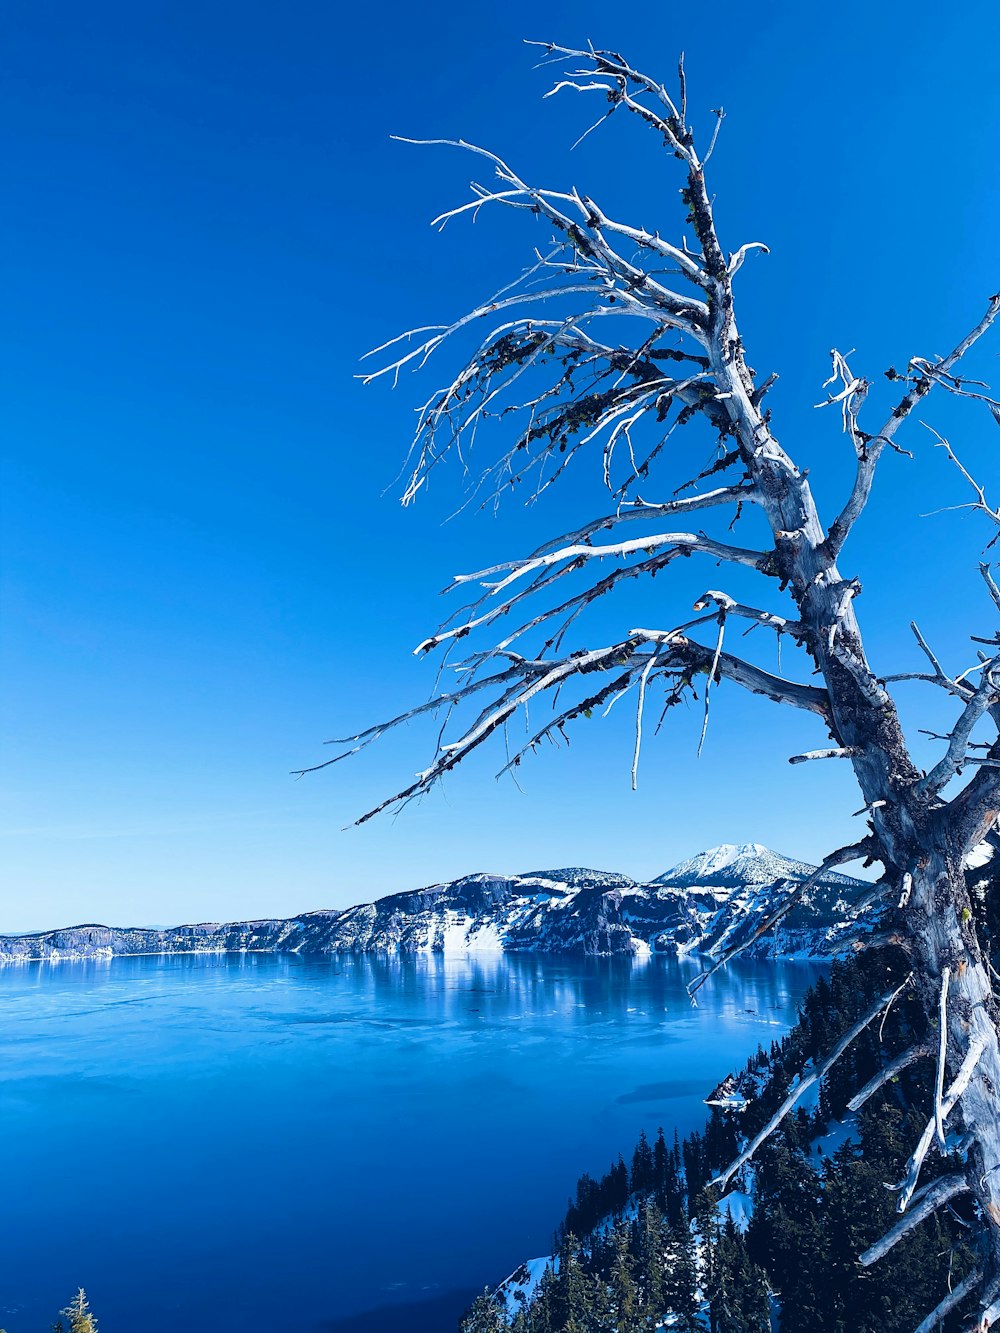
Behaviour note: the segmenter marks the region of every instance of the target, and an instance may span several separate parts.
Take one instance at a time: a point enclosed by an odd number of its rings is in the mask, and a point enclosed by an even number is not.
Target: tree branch
[[[737,945],[727,949],[711,968],[699,974],[687,987],[688,993],[693,999],[699,989],[713,976],[739,954],[747,949],[789,913],[808,890],[815,886],[826,873],[835,866],[869,857],[875,850],[874,839],[867,838],[831,853],[808,877],[793,887],[777,907],[767,915],[749,937]]]
[[[958,721],[950,734],[948,746],[944,756],[918,785],[920,791],[927,794],[934,794],[941,790],[962,768],[967,761],[967,755],[972,731],[976,725],[1000,700],[1000,686],[993,675],[1000,667],[1000,655],[983,666],[981,682],[967,703]]]
[[[868,1267],[886,1254],[918,1224],[956,1196],[969,1191],[970,1187],[963,1174],[958,1173],[937,1179],[926,1191],[915,1206],[883,1237],[859,1256],[859,1263],[864,1267]]]
[[[736,1172],[749,1161],[757,1150],[775,1130],[805,1092],[824,1077],[858,1036],[879,1014],[891,1000],[894,993],[890,992],[881,996],[875,1004],[867,1010],[841,1038],[834,1049],[821,1065],[803,1077],[789,1093],[771,1119],[736,1159],[719,1175],[711,1181],[713,1187],[724,1187]]]
[[[943,1096],[948,1037],[947,1020],[947,1004],[948,988],[951,977],[951,967],[946,965],[942,970],[939,1007],[939,1045],[935,1081],[934,1110],[934,1122],[937,1139],[941,1149],[945,1148]]]
[[[899,427],[932,386],[951,370],[992,325],[1000,311],[1000,294],[990,298],[985,315],[960,341],[948,355],[932,363],[918,361],[921,368],[926,367],[933,371],[933,375],[921,369],[877,435],[866,440],[863,449],[859,454],[855,480],[851,494],[844,508],[829,529],[826,545],[831,557],[836,558],[865,507],[870,495],[878,461],[885,447],[892,444]]]
[[[923,1163],[934,1137],[939,1122],[943,1124],[968,1086],[984,1048],[984,1044],[980,1038],[971,1043],[958,1072],[945,1097],[940,1102],[935,1094],[935,1110],[927,1122],[909,1162],[903,1181],[899,1184],[900,1193],[896,1211],[905,1212],[910,1203],[918,1182]]]
[[[931,1333],[941,1325],[948,1314],[959,1306],[962,1302],[982,1281],[983,1275],[981,1268],[974,1267],[942,1300],[921,1322],[913,1333]]]
[[[755,487],[740,484],[660,503],[650,503],[637,499],[620,508],[615,512],[590,521],[581,527],[549,540],[532,553],[532,557],[541,555],[557,547],[581,543],[598,531],[609,530],[621,523],[637,521],[648,521],[731,504],[759,503]]]
[[[721,652],[717,665],[717,674],[740,685],[752,693],[765,696],[775,702],[782,703],[817,714],[825,720],[829,720],[830,696],[825,688],[800,684],[775,675],[727,652]],[[677,648],[688,653],[691,663],[698,669],[707,669],[713,656],[713,651],[687,640],[677,640]],[[652,642],[670,641],[674,632],[637,629],[630,632]]]
[[[963,505],[948,506],[944,509],[968,508],[984,514],[995,524],[1000,526],[1000,507],[992,507],[986,497],[985,488],[975,480],[957,456],[948,440],[943,437],[932,427],[925,423],[920,423],[935,436],[937,447],[943,448],[951,461],[976,494],[976,500]]]
[[[658,549],[670,547],[687,552],[703,553],[719,560],[758,570],[766,569],[770,560],[770,553],[746,549],[717,541],[704,533],[670,532],[644,536],[610,545],[574,544],[528,558],[505,561],[477,572],[455,577],[452,587],[471,582],[479,582],[488,586],[491,596],[500,593],[516,580],[539,569],[563,563],[578,568],[588,561],[607,558],[624,558],[644,552],[651,555]],[[489,577],[510,571],[496,583],[487,583]]]
[[[707,590],[693,603],[693,609],[702,610],[711,605],[717,606],[722,614],[748,619],[755,623],[774,630],[779,634],[787,634],[798,641],[805,637],[805,628],[800,622],[788,619],[765,610],[736,601],[727,594],[716,590]]]
[[[829,759],[852,759],[858,756],[860,752],[859,747],[839,747],[814,750],[790,757],[788,762],[793,765],[816,760]]]
[[[690,688],[695,675],[703,674],[733,681],[751,692],[827,717],[830,704],[826,690],[785,680],[731,654],[707,648],[677,630],[667,631],[635,629],[621,642],[555,659],[532,660],[494,649],[495,655],[509,659],[512,665],[488,677],[473,679],[459,689],[450,691],[344,742],[357,741],[351,754],[403,722],[445,706],[450,710],[473,694],[491,686],[503,688],[458,740],[442,744],[434,762],[417,776],[417,780],[356,820],[362,824],[389,806],[404,803],[433,786],[521,708],[543,693],[555,693],[572,680],[616,669],[620,672],[610,685],[560,713],[527,744],[502,771],[517,764],[525,751],[607,700],[613,694],[624,690],[645,672],[647,680],[662,678],[672,684],[674,698]],[[492,651],[458,667],[463,670],[474,669],[493,657]],[[346,756],[339,755],[316,768],[326,767]]]
[[[921,1044],[908,1048],[884,1065],[847,1103],[847,1110],[854,1112],[858,1111],[877,1092],[887,1083],[894,1079],[909,1066],[930,1054],[929,1047]]]

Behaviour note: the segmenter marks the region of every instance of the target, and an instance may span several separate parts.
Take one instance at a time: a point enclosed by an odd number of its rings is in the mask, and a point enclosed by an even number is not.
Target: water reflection
[[[661,1008],[675,1005],[679,991],[702,971],[702,960],[655,955],[642,957],[590,957],[528,953],[443,954],[425,952],[406,954],[342,954],[311,956],[266,953],[165,955],[90,959],[76,962],[8,964],[0,969],[0,994],[34,989],[56,992],[124,983],[146,987],[159,981],[196,980],[202,985],[226,987],[235,982],[326,986],[334,977],[347,977],[352,989],[369,991],[374,998],[403,994],[435,1004],[447,993],[502,997],[508,1006],[553,1004],[564,1013],[579,1007],[592,1016],[638,993],[645,1004],[661,1001]],[[736,962],[708,982],[699,994],[703,1001],[712,996],[711,1009],[727,1003],[740,1008],[785,1007],[793,990],[799,993],[801,977],[816,974],[816,964]],[[142,1002],[142,995],[127,1002]]]
[[[544,1252],[578,1174],[602,1171],[619,1150],[629,1151],[640,1129],[692,1129],[705,1119],[702,1099],[719,1078],[785,1029],[817,968],[792,964],[739,964],[710,980],[692,1009],[685,988],[700,967],[695,960],[549,957],[538,954],[343,956],[193,955],[0,968],[0,1176],[14,1207],[0,1221],[0,1323],[16,1333],[44,1326],[81,1281],[86,1283],[105,1333],[145,1332],[236,1333],[248,1323],[305,1332],[362,1327],[361,1315],[401,1304],[433,1314],[455,1289],[480,1289],[532,1254]],[[165,1303],[150,1311],[148,1292],[169,1292]]]

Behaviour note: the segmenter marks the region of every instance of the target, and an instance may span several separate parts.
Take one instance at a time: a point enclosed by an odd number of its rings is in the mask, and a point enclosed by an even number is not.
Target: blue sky
[[[721,4],[711,10],[567,4],[494,6],[98,3],[8,4],[0,21],[0,159],[4,163],[3,538],[1,929],[40,928],[72,921],[161,922],[272,914],[340,904],[478,869],[517,870],[581,862],[648,876],[713,842],[756,840],[811,858],[853,833],[858,799],[844,767],[788,767],[787,756],[824,740],[813,722],[722,688],[703,757],[695,760],[698,716],[683,717],[645,753],[638,794],[629,791],[629,723],[624,716],[521,768],[521,788],[494,782],[495,747],[418,806],[347,833],[343,825],[428,762],[434,730],[413,726],[350,764],[295,782],[288,770],[327,757],[320,743],[425,698],[434,672],[409,653],[442,614],[437,592],[452,575],[513,555],[603,509],[598,477],[581,474],[542,506],[443,522],[461,497],[461,476],[444,474],[418,506],[402,511],[391,489],[417,404],[445,371],[365,389],[354,379],[362,352],[408,326],[449,319],[517,273],[539,237],[514,216],[431,231],[429,218],[465,198],[470,164],[448,150],[404,147],[388,136],[461,136],[493,146],[524,173],[554,185],[575,184],[664,234],[680,230],[676,168],[633,126],[610,127],[569,152],[593,107],[578,100],[540,100],[549,85],[522,37],[612,45],[667,76],[684,49],[696,126],[720,103],[728,112],[712,175],[725,244],[766,240],[772,253],[743,269],[738,298],[752,365],[782,373],[772,400],[779,437],[808,466],[827,514],[845,494],[851,462],[834,413],[815,413],[832,346],[857,349],[854,368],[875,378],[891,362],[947,350],[1000,284],[996,238],[1000,77],[993,4],[968,3],[948,21],[932,4]],[[989,609],[974,572],[987,532],[968,515],[917,517],[966,497],[928,434],[912,426],[913,461],[887,459],[872,508],[841,564],[865,583],[858,609],[880,671],[917,665],[906,623],[914,616],[950,663],[966,665],[969,633],[991,632]],[[924,413],[988,479],[1000,440],[989,418],[936,403]],[[664,620],[722,577],[709,567],[654,592]],[[901,695],[914,726],[943,721],[938,700]],[[594,636],[632,625],[633,600],[595,623]],[[996,382],[997,336],[976,363]]]

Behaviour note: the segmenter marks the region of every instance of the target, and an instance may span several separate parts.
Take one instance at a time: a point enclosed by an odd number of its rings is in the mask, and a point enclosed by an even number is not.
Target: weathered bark
[[[712,339],[712,370],[728,392],[725,400],[744,463],[771,522],[779,571],[796,603],[805,646],[829,688],[831,738],[848,753],[871,816],[872,829],[886,870],[912,876],[905,906],[898,909],[898,927],[914,962],[917,988],[929,1027],[935,1023],[943,977],[947,994],[946,1072],[955,1074],[971,1046],[982,1048],[970,1080],[960,1098],[960,1120],[971,1139],[962,1170],[983,1217],[982,1262],[987,1291],[1000,1280],[1000,1049],[997,1005],[978,941],[964,874],[964,859],[970,848],[935,796],[923,790],[920,773],[911,761],[894,703],[867,663],[848,583],[841,576],[816,511],[809,484],[780,447],[753,401],[753,380],[745,366],[727,278],[719,280]],[[691,191],[700,200],[696,215],[704,251],[711,253],[715,230],[702,175],[692,173]]]
[[[960,1121],[972,1139],[962,1170],[980,1209],[983,1225],[982,1265],[987,1289],[1000,1281],[1000,1051],[997,1005],[976,934],[964,873],[964,859],[969,849],[948,819],[920,789],[921,776],[910,759],[895,706],[867,663],[852,605],[843,612],[837,593],[846,585],[828,552],[807,483],[771,443],[768,427],[754,412],[737,352],[730,365],[720,364],[715,371],[733,392],[729,402],[747,465],[771,518],[782,567],[806,630],[805,645],[828,684],[831,703],[831,735],[838,745],[849,749],[859,785],[872,813],[872,826],[885,866],[912,877],[906,905],[899,909],[899,927],[915,965],[916,983],[929,1026],[935,1024],[943,977],[947,995],[946,1072],[955,1074],[972,1045],[983,1047],[972,1076],[960,1099]],[[725,320],[716,342],[722,347],[740,347],[732,317]]]
[[[969,1081],[958,1102],[960,1125],[972,1139],[962,1168],[981,1213],[988,1243],[983,1257],[987,1287],[1000,1278],[1000,1046],[997,1024],[1000,1017],[973,924],[973,915],[960,859],[953,850],[933,846],[919,850],[913,873],[913,889],[909,903],[902,910],[913,947],[915,978],[927,1015],[936,1014],[944,969],[951,969],[947,993],[947,1069],[954,1075],[971,1049],[982,1047]]]

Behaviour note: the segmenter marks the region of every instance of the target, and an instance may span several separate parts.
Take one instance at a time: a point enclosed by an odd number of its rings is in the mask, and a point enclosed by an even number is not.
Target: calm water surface
[[[472,1292],[503,1277],[523,1258],[544,1253],[579,1173],[603,1171],[619,1150],[629,1153],[641,1129],[690,1130],[706,1117],[701,1101],[718,1078],[786,1029],[816,969],[794,964],[743,964],[703,988],[699,1009],[691,1009],[683,986],[697,968],[671,960],[550,959],[530,955],[465,959],[344,957],[318,961],[263,956],[118,959],[110,963],[0,968],[0,1320],[11,1333],[41,1333],[78,1285],[86,1286],[104,1333],[241,1333],[252,1326],[282,1333],[386,1333],[399,1328],[404,1305],[408,1332],[447,1333]]]

